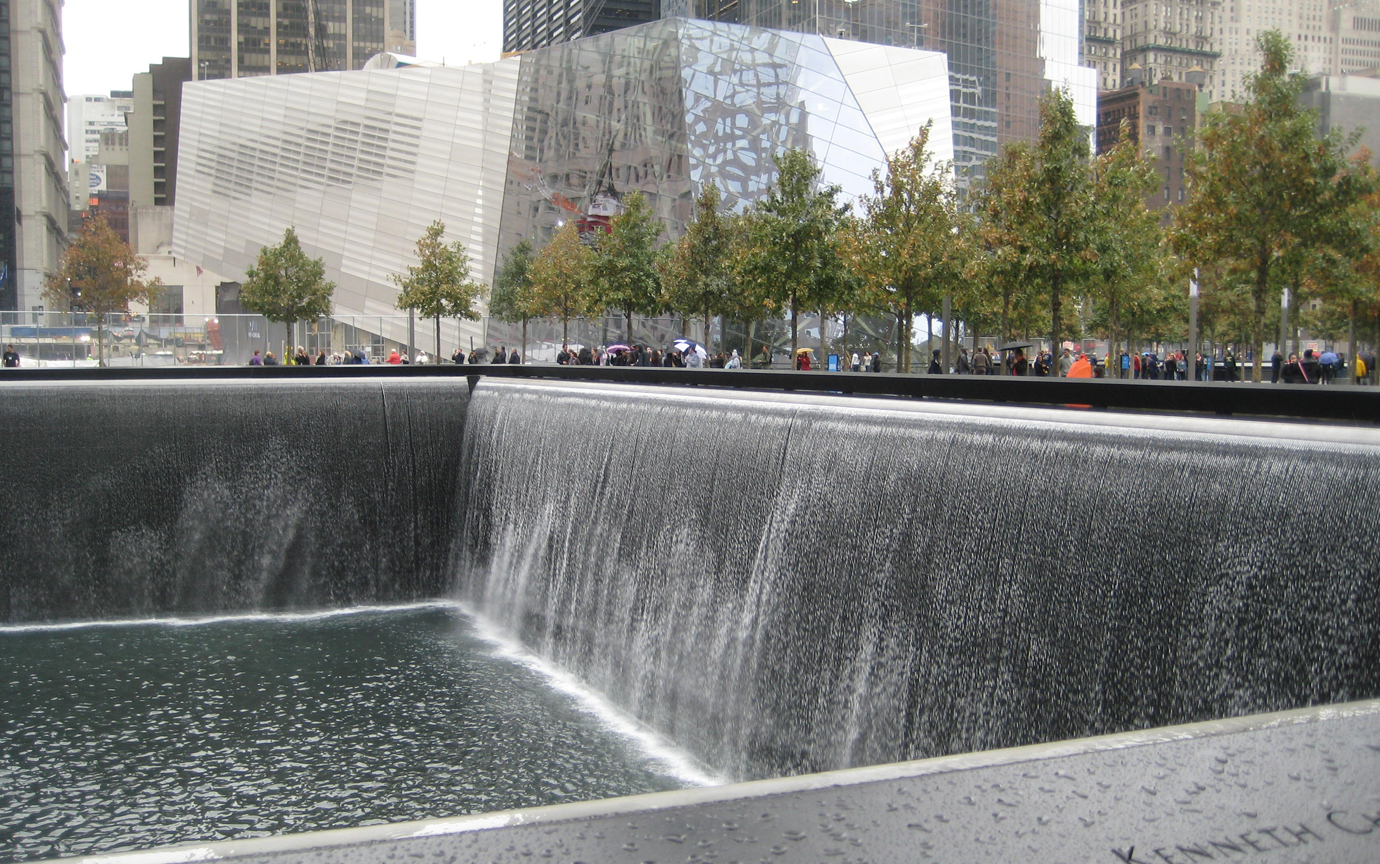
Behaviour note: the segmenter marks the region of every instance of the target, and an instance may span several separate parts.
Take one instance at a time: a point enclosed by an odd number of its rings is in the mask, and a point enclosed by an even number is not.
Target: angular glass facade
[[[1069,87],[1080,121],[1092,128],[1096,119],[1096,72],[1079,66],[1082,25],[1079,0],[683,0],[692,16],[795,31],[888,46],[902,46],[941,51],[948,57],[955,160],[961,177],[979,175],[982,163],[1007,142],[1032,141],[1038,134],[1038,96],[1049,86]]]
[[[390,315],[398,288],[388,279],[413,262],[414,242],[435,218],[446,222],[448,237],[466,242],[476,277],[489,282],[503,251],[522,237],[542,245],[562,222],[605,215],[628,190],[641,189],[662,219],[669,239],[679,237],[701,186],[715,183],[728,206],[740,207],[762,195],[775,180],[775,157],[789,147],[809,148],[828,182],[838,183],[849,198],[871,190],[871,173],[930,121],[938,159],[952,157],[947,65],[942,54],[715,22],[669,19],[532,52],[496,63],[463,67],[425,67],[206,82],[184,88],[174,248],[177,254],[234,280],[292,225],[311,256],[325,258],[339,314]]]

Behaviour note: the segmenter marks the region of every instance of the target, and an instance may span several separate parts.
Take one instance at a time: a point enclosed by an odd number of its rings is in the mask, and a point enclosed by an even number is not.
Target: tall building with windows
[[[670,10],[669,4],[685,5],[684,0],[504,0],[504,53],[510,53],[526,51],[650,22],[666,15],[684,14],[684,10]]]
[[[389,52],[412,56],[416,54],[416,0],[388,0],[387,25],[385,36],[385,48]]]
[[[6,37],[0,45],[0,309],[30,311],[42,308],[44,280],[56,270],[67,243],[68,195],[63,109],[65,98],[62,82],[61,0],[0,0],[0,30]]]
[[[1380,0],[1334,0],[1329,15],[1330,33],[1333,52],[1333,62],[1325,74],[1340,75],[1380,68]],[[1325,70],[1314,70],[1321,73]]]
[[[150,65],[147,72],[136,74],[133,79],[133,109],[128,116],[129,146],[129,198],[131,207],[171,206],[175,204],[182,88],[183,84],[191,80],[191,61],[187,58],[164,57],[161,63]]]
[[[1141,70],[1140,81],[1158,82],[1167,78],[1179,82],[1196,80],[1201,72],[1205,90],[1210,94],[1221,85],[1222,75],[1219,63],[1222,48],[1221,27],[1226,5],[1243,0],[1124,0],[1121,4],[1121,79],[1115,87],[1132,84],[1131,67],[1136,66]]]
[[[191,0],[191,58],[194,80],[248,77],[314,71],[359,70],[370,57],[387,49],[390,32],[403,36],[398,48],[415,46],[415,0]]]
[[[1112,90],[1121,87],[1123,83],[1121,32],[1121,0],[1084,0],[1084,64],[1096,70],[1098,90]]]
[[[126,114],[133,109],[133,94],[128,91],[111,91],[109,95],[97,94],[74,95],[69,98],[67,106],[67,137],[71,159],[90,163],[96,157],[102,132],[109,130],[124,130],[126,126]]]

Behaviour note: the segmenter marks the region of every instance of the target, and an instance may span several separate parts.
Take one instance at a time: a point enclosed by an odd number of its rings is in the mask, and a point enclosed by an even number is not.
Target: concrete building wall
[[[67,242],[68,196],[63,110],[61,12],[61,0],[10,0],[10,38],[12,47],[15,217],[17,257],[16,309],[29,310],[43,306],[42,293],[45,279],[56,270]]]
[[[1370,75],[1320,76],[1311,78],[1300,100],[1304,105],[1319,112],[1319,130],[1323,135],[1336,130],[1347,136],[1358,129],[1362,132],[1358,146],[1370,149],[1371,164],[1380,169],[1380,69]]]
[[[150,65],[148,72],[135,74],[133,82],[134,108],[130,115],[130,199],[132,207],[174,206],[176,199],[176,174],[181,108],[182,84],[191,80],[191,63],[189,58],[165,58],[162,63]]]

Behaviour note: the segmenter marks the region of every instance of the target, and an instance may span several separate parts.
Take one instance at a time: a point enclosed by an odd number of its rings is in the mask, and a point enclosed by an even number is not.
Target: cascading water
[[[1269,438],[1263,424],[1134,418],[1013,409],[961,409],[844,399],[705,394],[679,389],[481,382],[470,399],[461,461],[467,498],[454,561],[458,592],[549,660],[576,675],[720,771],[744,778],[842,768],[1374,696],[1380,693],[1380,585],[1369,541],[1380,526],[1380,437],[1361,429],[1320,440],[1309,426]]]
[[[433,598],[442,593],[457,501],[458,460],[468,389],[462,380],[316,380],[8,383],[0,391],[6,457],[0,461],[0,486],[8,495],[0,519],[0,623],[342,606]]]

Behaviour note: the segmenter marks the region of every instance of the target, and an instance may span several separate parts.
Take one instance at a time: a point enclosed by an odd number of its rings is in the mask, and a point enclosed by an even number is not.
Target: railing
[[[733,370],[644,367],[476,364],[463,366],[443,363],[407,366],[371,365],[308,367],[271,367],[63,369],[0,370],[0,385],[12,382],[155,380],[197,381],[234,379],[307,381],[322,378],[466,378],[471,387],[481,378],[542,379],[725,388],[774,392],[809,392],[912,399],[958,400],[1110,410],[1334,420],[1380,424],[1380,388],[1304,385],[1069,379],[1024,377]]]

